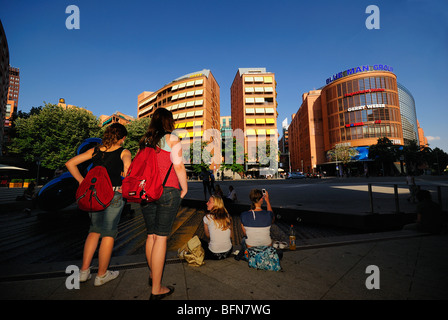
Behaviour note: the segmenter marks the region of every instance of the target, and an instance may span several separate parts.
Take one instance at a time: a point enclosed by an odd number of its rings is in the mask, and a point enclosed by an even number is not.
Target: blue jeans
[[[114,197],[110,204],[105,210],[96,212],[90,212],[89,214],[91,222],[89,232],[90,233],[92,232],[101,234],[101,237],[111,237],[116,238],[118,231],[118,225],[125,203],[122,197],[122,194],[116,191]]]
[[[179,189],[171,187],[164,187],[162,196],[159,200],[142,205],[142,212],[145,222],[147,230],[147,234],[155,234],[159,236],[169,236],[179,208],[181,201]]]

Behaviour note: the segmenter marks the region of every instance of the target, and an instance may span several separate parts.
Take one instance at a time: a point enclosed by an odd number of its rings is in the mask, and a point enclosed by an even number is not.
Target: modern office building
[[[3,142],[4,146],[8,145],[12,141],[10,136],[11,132],[12,120],[14,115],[17,115],[18,107],[18,103],[20,87],[20,73],[19,69],[9,66],[9,80],[8,95],[4,119],[3,138]]]
[[[173,114],[175,122],[175,129],[180,129],[179,136],[183,142],[188,140],[182,138],[189,138],[190,144],[193,138],[198,137],[202,137],[206,129],[216,129],[219,134],[220,127],[220,88],[211,71],[204,69],[204,70],[188,74],[180,77],[165,85],[155,92],[149,92],[145,91],[138,96],[138,104],[137,111],[138,119],[145,117],[151,117],[156,109],[162,107],[170,110]]]
[[[404,144],[407,144],[411,141],[415,141],[419,144],[419,135],[418,130],[416,110],[415,105],[415,101],[412,95],[408,89],[403,85],[401,83],[397,82],[398,93],[399,97],[400,112],[402,120],[403,136]]]
[[[244,134],[244,151],[248,156],[248,162],[255,162],[254,158],[260,141],[268,141],[274,138],[276,146],[278,137],[277,126],[277,112],[276,87],[275,74],[271,72],[267,72],[265,68],[239,68],[231,86],[231,107],[232,127],[233,131],[240,129]]]
[[[99,118],[100,125],[101,127],[105,127],[109,126],[114,123],[119,123],[123,125],[126,125],[135,120],[135,118],[129,115],[124,114],[118,111],[115,112],[115,113],[109,116],[105,115],[101,115]]]
[[[324,165],[334,164],[337,159],[331,159],[329,152],[339,146],[347,146],[353,148],[356,154],[351,159],[361,161],[368,161],[368,146],[372,145],[377,143],[378,138],[387,137],[396,145],[402,146],[409,140],[418,139],[418,127],[415,109],[415,103],[409,91],[398,83],[392,67],[385,65],[365,65],[342,71],[327,79],[327,85],[319,89],[303,94],[301,106],[293,118],[289,127],[289,142],[292,171],[316,172],[321,170]]]
[[[7,102],[8,98],[9,78],[9,51],[7,39],[1,20],[0,21],[0,157],[3,153],[4,137],[4,130],[6,115]]]

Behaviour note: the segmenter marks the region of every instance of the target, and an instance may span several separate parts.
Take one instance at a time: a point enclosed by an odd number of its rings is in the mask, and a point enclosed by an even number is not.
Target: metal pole
[[[400,212],[399,207],[398,190],[397,184],[394,184],[394,193],[395,201],[396,213],[399,213]]]
[[[374,211],[373,202],[372,185],[370,182],[368,185],[368,190],[370,202],[370,211],[373,215]]]

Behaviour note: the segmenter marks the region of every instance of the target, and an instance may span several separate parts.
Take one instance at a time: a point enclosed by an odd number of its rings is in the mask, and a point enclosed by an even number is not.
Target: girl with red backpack
[[[164,266],[167,246],[167,240],[169,236],[181,202],[188,190],[186,171],[182,159],[182,150],[180,141],[176,135],[170,133],[174,130],[174,121],[172,113],[164,108],[158,108],[154,113],[147,131],[140,141],[140,149],[147,147],[151,147],[156,148],[157,154],[156,153],[160,176],[164,177],[168,174],[162,195],[158,200],[142,204],[142,211],[146,225],[148,235],[145,249],[147,261],[150,269],[150,274],[149,283],[152,287],[150,300],[159,300],[173,293],[174,287],[161,287],[162,274]],[[174,170],[170,170],[171,165]]]
[[[83,255],[83,260],[80,272],[80,282],[84,282],[91,278],[90,267],[92,259],[98,245],[100,238],[102,238],[99,250],[99,263],[98,270],[94,285],[99,286],[104,284],[114,279],[118,276],[119,272],[108,270],[110,260],[118,227],[118,223],[125,204],[121,194],[121,190],[122,176],[125,176],[131,163],[131,155],[130,151],[122,147],[127,134],[126,128],[117,122],[107,127],[102,139],[102,144],[70,159],[65,165],[74,178],[81,184],[84,179],[77,166],[85,161],[92,161],[93,167],[98,166],[104,166],[106,169],[115,193],[110,205],[105,209],[101,211],[89,212],[91,222],[88,236],[85,243]]]

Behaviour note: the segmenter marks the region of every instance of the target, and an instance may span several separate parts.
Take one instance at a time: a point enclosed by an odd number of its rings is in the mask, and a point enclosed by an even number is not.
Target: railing
[[[368,193],[370,205],[370,213],[375,215],[375,205],[379,203],[383,206],[391,206],[391,199],[387,196],[383,196],[380,201],[377,191],[376,193],[374,187],[393,187],[393,212],[398,213],[403,212],[403,207],[405,207],[409,213],[409,208],[412,208],[415,213],[415,208],[411,207],[418,203],[416,196],[412,203],[410,191],[406,192],[400,192],[398,188],[410,190],[408,184],[390,184],[376,183],[378,184],[368,183]],[[448,185],[444,184],[421,184],[417,183],[415,194],[420,190],[426,190],[430,191],[432,201],[439,204],[443,211],[448,211]],[[404,199],[407,201],[403,204]]]

